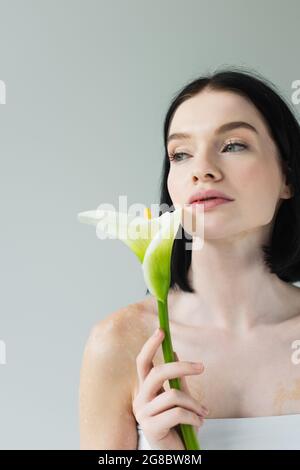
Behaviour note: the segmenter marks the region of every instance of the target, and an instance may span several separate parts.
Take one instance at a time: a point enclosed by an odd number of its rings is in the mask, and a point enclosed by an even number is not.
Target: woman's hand
[[[164,337],[164,332],[159,328],[159,335],[153,334],[144,344],[136,359],[138,379],[138,392],[133,401],[133,410],[136,420],[140,425],[147,440],[152,448],[159,449],[180,450],[185,449],[184,445],[177,431],[174,427],[180,424],[189,424],[196,427],[196,432],[203,423],[204,417],[208,414],[208,410],[191,396],[184,375],[202,374],[204,368],[203,364],[184,361],[179,362],[178,357],[175,352],[177,362],[171,362],[154,366],[153,361],[154,356]],[[181,377],[182,390],[172,389],[165,391],[162,384],[169,379],[177,378]],[[201,368],[195,369],[194,364],[199,364]]]

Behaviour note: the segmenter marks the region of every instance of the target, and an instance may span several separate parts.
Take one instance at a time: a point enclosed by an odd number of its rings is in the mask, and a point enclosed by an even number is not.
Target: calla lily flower
[[[142,265],[145,282],[150,292],[159,300],[164,301],[167,297],[170,284],[170,262],[173,243],[182,219],[182,210],[180,207],[171,212],[166,212],[159,217],[151,218],[151,213],[149,207],[145,211],[145,217],[137,217],[129,214],[112,211],[98,210],[93,210],[79,213],[78,218],[80,222],[96,225],[97,229],[97,233],[100,238],[102,232],[113,238],[117,238],[121,240],[135,253]]]
[[[163,353],[165,362],[172,362],[176,361],[172,345],[168,314],[168,304],[167,300],[171,277],[171,271],[170,266],[173,243],[183,219],[183,208],[178,207],[172,212],[166,212],[157,218],[152,218],[150,208],[145,209],[144,217],[138,217],[125,213],[108,210],[92,210],[78,213],[79,222],[95,225],[98,238],[108,237],[122,240],[136,255],[141,263],[145,282],[150,292],[157,299],[160,328],[164,331],[164,338],[162,344]],[[179,424],[179,430],[187,450],[201,450],[193,426],[186,424]],[[179,378],[169,379],[170,388],[181,389],[181,383]]]

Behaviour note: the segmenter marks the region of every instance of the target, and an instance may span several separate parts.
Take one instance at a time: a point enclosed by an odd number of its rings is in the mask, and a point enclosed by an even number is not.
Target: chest
[[[240,338],[227,337],[221,334],[205,334],[198,336],[179,335],[174,332],[172,336],[173,348],[177,352],[179,360],[196,361],[203,362],[205,369],[203,373],[196,376],[185,376],[192,396],[207,407],[211,412],[209,418],[263,416],[300,413],[300,364],[295,364],[292,360],[293,351],[291,338],[287,337],[283,338],[265,332]],[[163,357],[161,353],[156,359],[157,363],[163,362]],[[167,380],[164,384],[164,389],[169,389],[169,384]],[[181,338],[188,338],[190,341],[185,341]]]

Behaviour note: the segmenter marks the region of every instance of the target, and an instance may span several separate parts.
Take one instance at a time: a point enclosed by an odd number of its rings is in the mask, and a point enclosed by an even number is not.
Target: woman
[[[300,339],[300,289],[294,283],[300,280],[300,127],[288,106],[272,85],[254,74],[233,70],[225,70],[195,80],[184,87],[171,103],[164,122],[165,155],[161,187],[161,204],[184,206],[210,189],[222,192],[230,201],[210,208],[210,203],[204,203],[204,243],[201,249],[186,250],[187,232],[182,239],[175,239],[172,256],[171,287],[168,298],[170,326],[177,362],[165,364],[160,346],[163,337],[153,335],[158,325],[156,302],[148,297],[106,316],[92,330],[85,348],[81,372],[80,395],[80,418],[81,448],[104,449],[184,449],[179,430],[179,423],[192,424],[198,430],[201,447],[205,449],[240,448],[300,448],[300,363],[295,349]],[[180,391],[169,390],[168,379],[180,376],[183,387]],[[193,369],[191,362],[200,362],[200,370]]]

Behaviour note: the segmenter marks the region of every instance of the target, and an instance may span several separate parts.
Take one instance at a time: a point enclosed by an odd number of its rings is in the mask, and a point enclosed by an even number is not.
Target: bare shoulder
[[[109,314],[92,326],[85,345],[80,373],[79,405],[80,409],[80,435],[81,449],[134,449],[136,445],[136,423],[132,408],[133,393],[136,381],[136,357],[142,344],[155,327],[153,320],[155,316],[149,309],[149,304],[147,300],[128,305]]]
[[[134,355],[136,351],[140,346],[154,331],[158,324],[157,316],[154,309],[155,305],[152,299],[147,298],[138,302],[130,304],[115,311],[109,314],[94,325],[91,329],[88,341],[89,345],[97,350],[107,347],[115,346],[118,352],[122,351],[128,358]]]
[[[157,326],[157,317],[153,310],[154,302],[147,298],[120,308],[108,314],[91,327],[85,346],[84,356],[88,355],[90,361],[97,362],[102,362],[102,358],[106,358],[111,367],[111,369],[117,371],[119,380],[123,378],[119,375],[124,371],[124,379],[131,385],[136,366],[135,361],[141,347]]]

